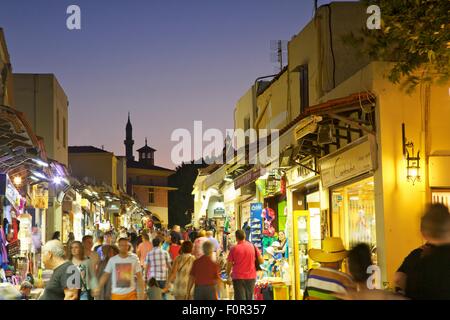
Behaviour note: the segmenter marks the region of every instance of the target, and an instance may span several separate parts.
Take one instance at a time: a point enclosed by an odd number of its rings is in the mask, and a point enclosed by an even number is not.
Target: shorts
[[[137,300],[137,292],[135,291],[133,291],[127,294],[111,294],[111,300]]]

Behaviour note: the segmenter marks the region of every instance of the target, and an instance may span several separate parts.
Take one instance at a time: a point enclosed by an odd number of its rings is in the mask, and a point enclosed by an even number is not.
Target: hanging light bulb
[[[19,186],[22,184],[22,178],[19,176],[15,176],[17,177],[14,177],[13,181],[14,185]]]

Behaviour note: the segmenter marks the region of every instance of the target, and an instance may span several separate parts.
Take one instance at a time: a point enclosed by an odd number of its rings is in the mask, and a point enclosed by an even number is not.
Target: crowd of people
[[[54,271],[40,299],[56,300],[61,299],[98,300],[166,300],[170,296],[178,300],[216,300],[220,298],[224,286],[233,286],[234,300],[253,300],[258,270],[264,259],[259,249],[246,239],[245,230],[235,231],[236,243],[225,255],[211,231],[181,232],[179,225],[169,230],[143,230],[139,233],[122,228],[116,232],[96,233],[84,236],[81,242],[70,239],[65,245],[58,240],[58,234],[43,246],[42,255],[45,267]],[[427,244],[414,250],[404,259],[395,276],[395,291],[384,290],[375,284],[373,252],[367,244],[361,243],[346,251],[341,238],[329,237],[323,240],[321,249],[310,249],[308,253],[310,258],[321,265],[308,271],[303,300],[344,300],[450,299],[450,212],[446,206],[438,204],[429,205],[421,219],[421,232]],[[25,283],[21,289],[24,296],[30,293],[30,285]]]

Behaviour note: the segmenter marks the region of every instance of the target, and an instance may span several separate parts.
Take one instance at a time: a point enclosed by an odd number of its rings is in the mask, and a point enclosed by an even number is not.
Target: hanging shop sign
[[[238,177],[234,180],[234,188],[237,189],[241,187],[249,184],[257,180],[260,176],[264,174],[263,172],[264,170],[259,167],[258,168],[250,170]]]
[[[266,195],[269,195],[277,193],[281,189],[281,185],[280,181],[281,179],[280,175],[274,172],[268,176],[266,186]]]
[[[207,217],[208,218],[217,218],[224,217],[225,215],[225,206],[223,201],[223,197],[219,196],[212,196],[209,201],[207,212],[208,212]]]
[[[286,186],[287,182],[286,180],[286,176],[282,176],[281,178],[280,185],[280,191],[282,195],[286,195]]]
[[[316,170],[316,163],[314,158],[312,157],[311,157],[307,159],[300,162],[302,166],[298,166],[295,168],[287,172],[287,177],[290,186],[293,186],[313,177],[317,174],[313,171],[312,170]]]
[[[0,195],[2,195],[6,197],[13,207],[17,210],[19,210],[20,206],[21,196],[20,194],[14,186],[9,177],[7,174],[0,174]]]
[[[222,217],[225,215],[225,210],[222,206],[221,208],[215,208],[213,212],[214,212],[214,216],[217,217],[217,216]]]
[[[377,155],[375,138],[372,134],[359,139],[343,148],[335,153],[321,159],[319,162],[322,184],[324,188],[340,183],[357,176],[377,169],[377,164],[376,159]]]
[[[250,237],[249,241],[253,243],[258,249],[262,250],[262,236],[263,222],[262,218],[263,204],[261,203],[251,203],[250,206]]]

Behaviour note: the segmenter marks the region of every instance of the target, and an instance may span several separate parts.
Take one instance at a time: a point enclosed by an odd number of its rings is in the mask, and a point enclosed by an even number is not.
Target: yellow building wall
[[[288,123],[288,112],[287,108],[288,92],[288,72],[286,71],[281,74],[278,79],[273,82],[264,92],[257,97],[258,119],[256,120],[255,127],[257,129],[280,129]]]
[[[433,86],[431,89],[431,99],[430,122],[431,122],[430,129],[430,134],[431,138],[430,145],[430,155],[450,156],[450,130],[449,126],[450,122],[450,84],[439,86]]]
[[[300,85],[298,67],[308,63],[309,89],[309,106],[323,102],[323,96],[339,85],[369,63],[369,59],[359,55],[357,50],[351,46],[344,43],[342,39],[351,32],[358,34],[359,30],[365,26],[368,17],[365,6],[354,2],[337,2],[319,7],[316,18],[312,20],[296,35],[289,41],[288,46],[289,77],[290,91],[288,106],[290,121],[300,114]],[[329,28],[331,19],[331,34]],[[333,84],[333,73],[335,82]]]
[[[384,224],[384,234],[387,274],[388,281],[393,285],[393,275],[408,253],[424,243],[420,233],[420,218],[424,211],[426,204],[430,202],[429,188],[426,183],[428,179],[425,160],[424,105],[424,96],[419,85],[412,94],[407,94],[383,76],[388,72],[389,65],[385,63],[373,63],[373,91],[377,96],[377,106],[379,110],[378,120],[379,126],[379,147],[381,152],[382,188],[383,200]],[[450,154],[450,132],[447,127],[450,119],[449,87],[450,83],[443,85],[432,85],[431,92],[430,117],[428,123],[430,129],[429,136],[429,142],[430,154]],[[408,142],[414,142],[415,152],[420,151],[421,181],[414,184],[406,179],[406,162],[402,153],[402,139],[401,126],[404,122],[406,127],[406,137]],[[441,173],[450,177],[450,171]]]
[[[383,282],[388,281],[390,286],[393,286],[393,277],[395,272],[409,252],[421,245],[423,240],[420,234],[420,218],[426,205],[430,200],[427,194],[424,154],[424,135],[422,131],[422,122],[423,94],[421,98],[419,86],[410,96],[401,90],[400,86],[392,84],[385,76],[389,70],[389,63],[373,62],[342,83],[332,91],[322,97],[323,101],[347,96],[353,93],[368,90],[374,94],[376,98],[378,161],[378,170],[374,173],[376,206],[378,261],[382,270]],[[447,85],[431,87],[430,128],[430,154],[450,155],[450,133],[448,129],[448,121],[450,117],[450,99]],[[422,181],[413,184],[406,179],[406,162],[403,158],[401,123],[406,124],[406,139],[415,143],[415,152],[421,150],[421,167]],[[442,174],[450,175],[450,172]]]
[[[235,106],[234,113],[234,129],[244,129],[244,119],[249,116],[250,119],[250,127],[254,123],[253,106],[253,97],[254,93],[253,88],[252,86],[237,102]]]

